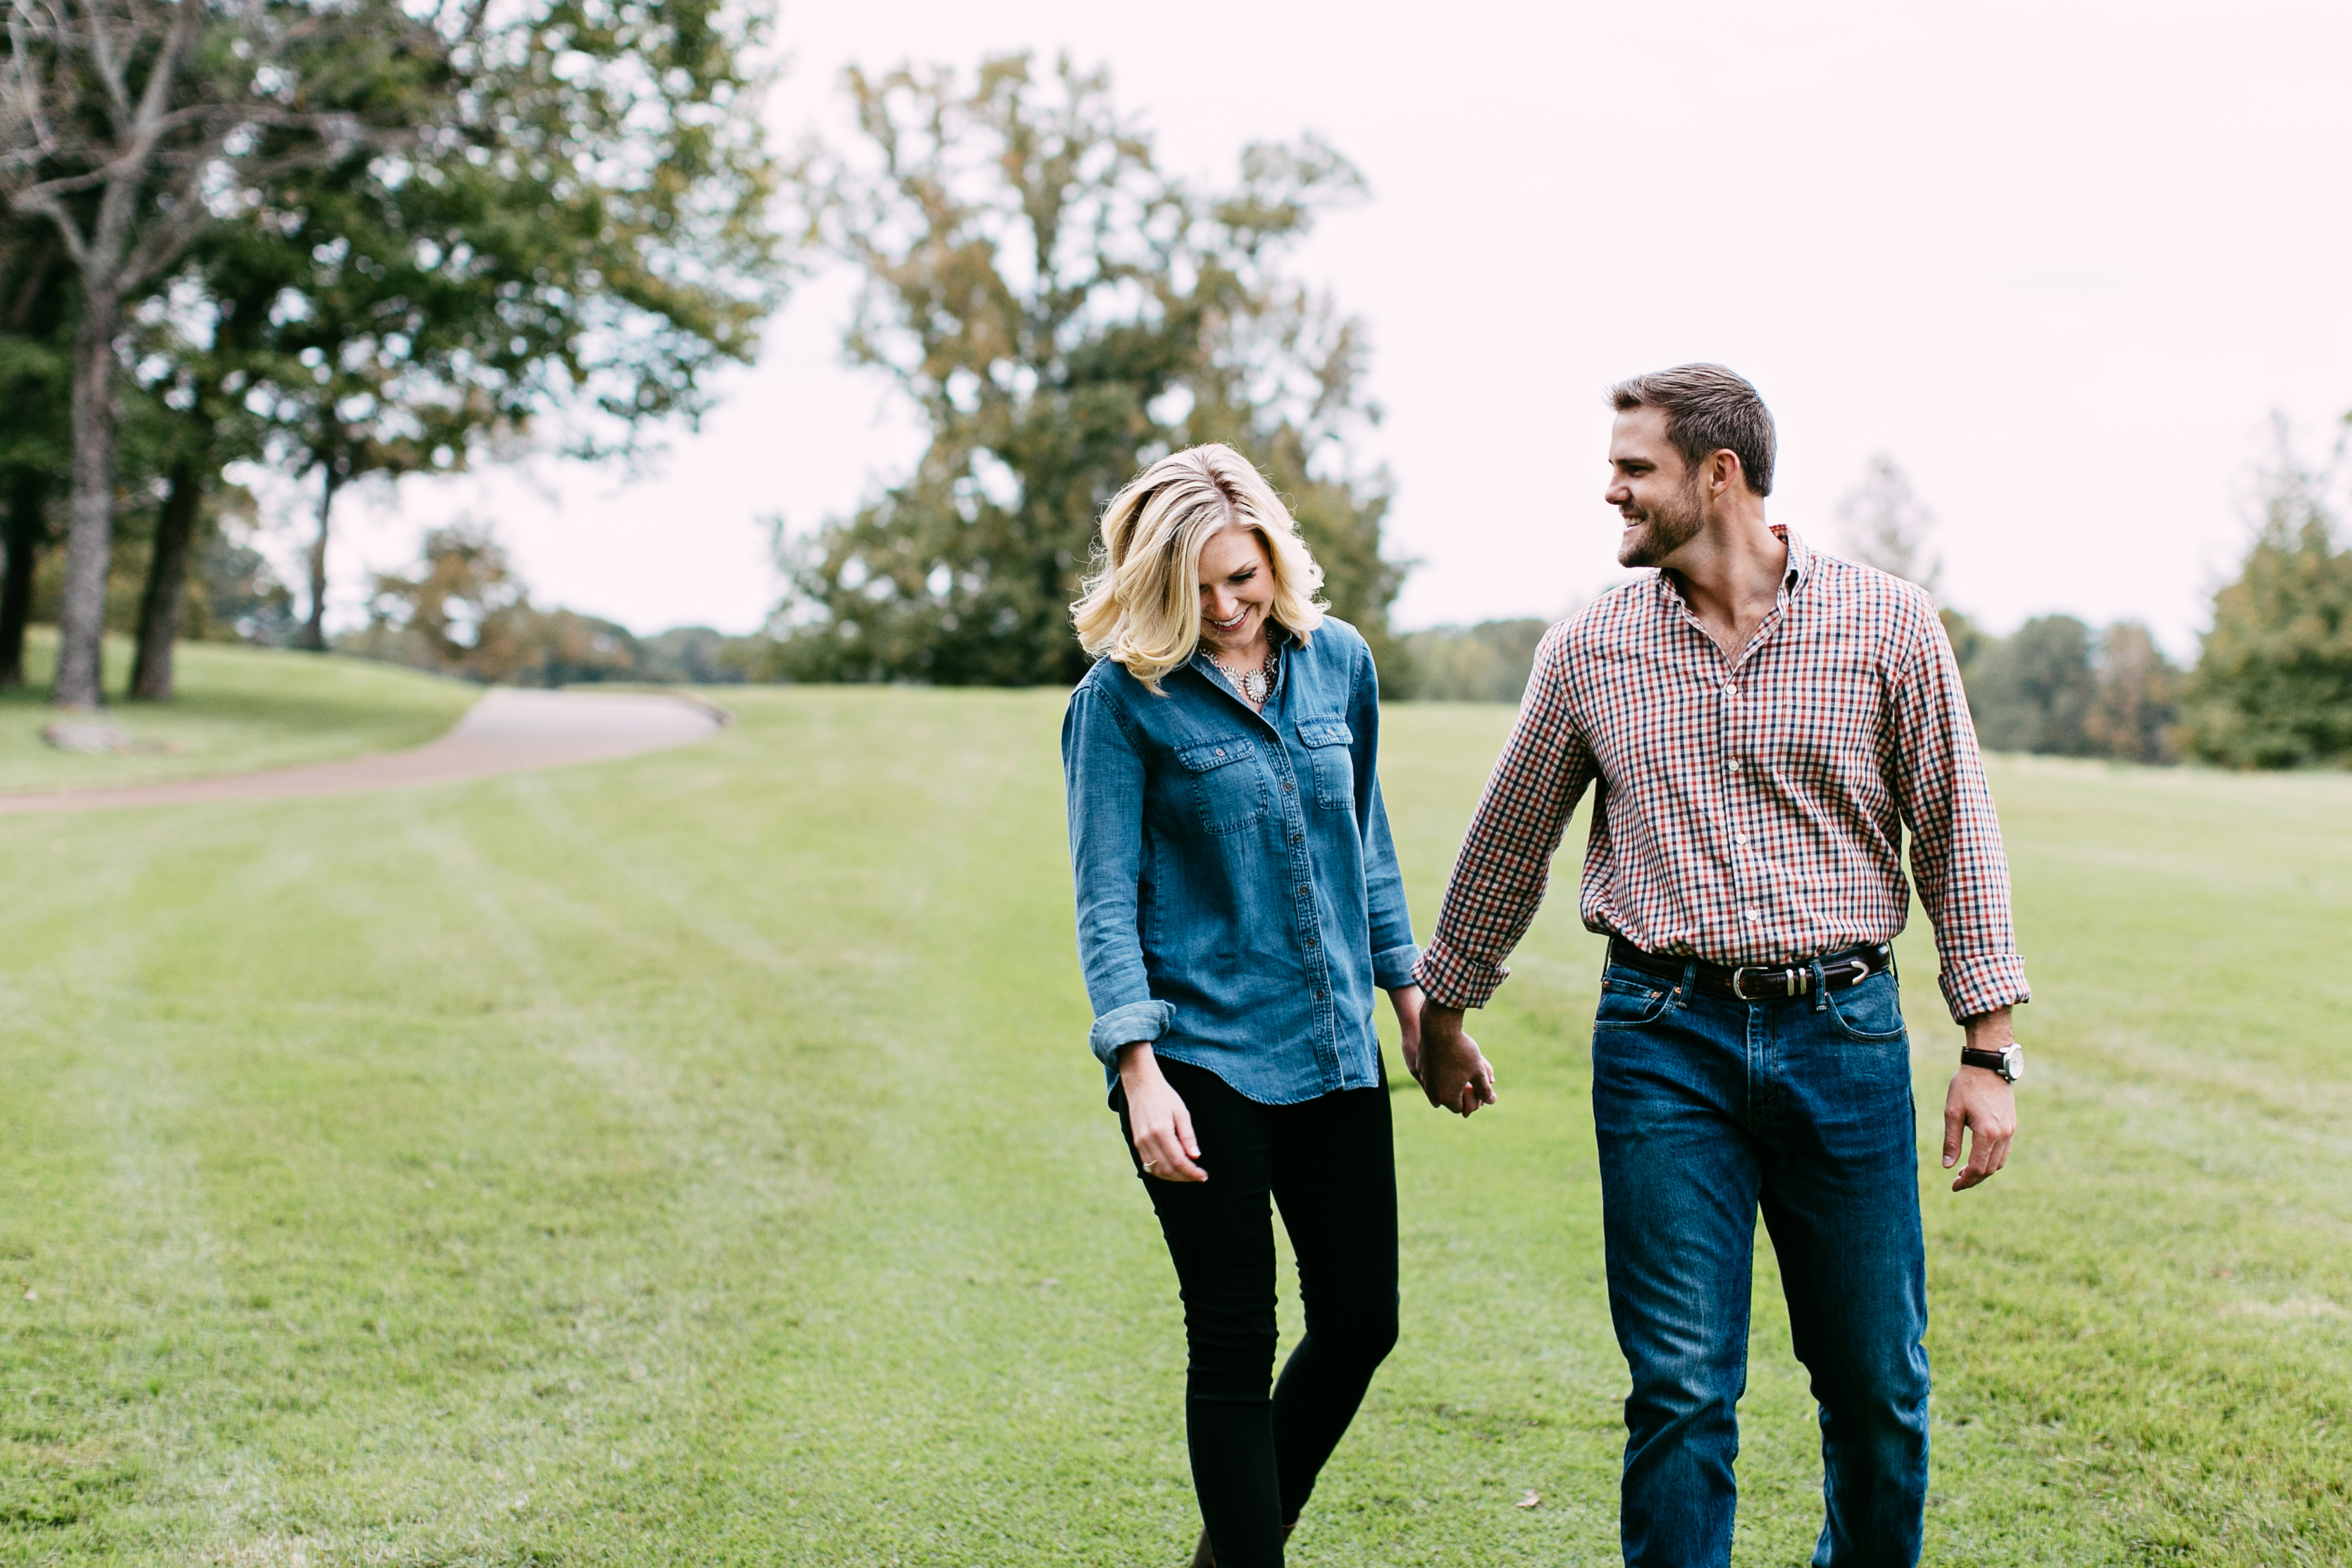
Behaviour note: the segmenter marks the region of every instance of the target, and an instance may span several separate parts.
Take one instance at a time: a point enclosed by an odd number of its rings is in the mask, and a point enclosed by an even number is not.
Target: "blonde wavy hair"
[[[1100,522],[1101,546],[1081,598],[1071,606],[1078,639],[1091,657],[1113,658],[1157,695],[1161,679],[1192,658],[1201,635],[1198,565],[1206,540],[1228,526],[1253,530],[1265,550],[1274,580],[1270,616],[1304,643],[1322,622],[1326,605],[1315,598],[1325,578],[1284,505],[1256,468],[1239,453],[1223,444],[1206,444],[1169,455],[1122,488],[1108,507]]]

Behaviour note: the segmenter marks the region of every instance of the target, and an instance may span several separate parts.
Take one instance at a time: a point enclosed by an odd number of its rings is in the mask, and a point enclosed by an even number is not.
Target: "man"
[[[1967,1039],[1945,1106],[1944,1166],[1969,1145],[1955,1190],[1976,1186],[2001,1168],[2015,1125],[2011,1006],[2029,997],[2011,930],[2005,859],[1956,664],[1929,596],[1911,584],[1813,552],[1764,517],[1776,446],[1772,418],[1752,385],[1719,365],[1685,365],[1618,384],[1607,500],[1623,517],[1620,563],[1659,570],[1607,595],[1543,639],[1519,718],[1472,823],[1417,975],[1427,995],[1416,1069],[1431,1100],[1466,1115],[1494,1100],[1493,1076],[1462,1019],[1493,994],[1544,892],[1550,858],[1587,784],[1598,790],[1579,899],[1584,923],[1612,939],[1593,1036],[1593,1086],[1612,1316],[1632,1373],[1621,1501],[1625,1562],[1670,1568],[1727,1563],[1735,1510],[1736,1403],[1744,1390],[1754,1223],[1759,1205],[1781,1265],[1796,1352],[1809,1369],[1822,1432],[1826,1521],[1812,1561],[1840,1568],[1916,1563],[1928,1468],[1925,1289],[1909,1058],[1889,948],[1908,910],[1899,847],[1909,829],[1911,868],[1937,932],[1943,997]]]

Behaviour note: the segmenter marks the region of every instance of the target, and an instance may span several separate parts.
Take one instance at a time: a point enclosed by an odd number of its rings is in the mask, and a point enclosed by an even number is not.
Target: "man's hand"
[[[1944,1120],[1943,1165],[1948,1170],[1959,1160],[1964,1128],[1971,1131],[1967,1163],[1953,1183],[1953,1191],[1962,1191],[1982,1183],[2003,1166],[2018,1124],[2013,1086],[1990,1068],[1964,1066],[1957,1071],[1948,1088]],[[1966,1020],[1968,1046],[1971,1048],[1997,1053],[2014,1042],[2008,1006]]]
[[[1201,1152],[1187,1107],[1159,1069],[1150,1044],[1139,1042],[1119,1047],[1118,1064],[1134,1148],[1145,1173],[1154,1179],[1181,1183],[1205,1182],[1209,1173],[1196,1163]]]
[[[1481,1053],[1475,1040],[1463,1030],[1463,1010],[1429,1003],[1421,1009],[1417,1077],[1430,1103],[1467,1118],[1481,1106],[1496,1103],[1493,1068]]]

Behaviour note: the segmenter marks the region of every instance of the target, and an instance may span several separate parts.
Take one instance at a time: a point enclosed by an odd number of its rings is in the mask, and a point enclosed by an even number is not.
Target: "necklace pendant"
[[[1268,694],[1270,689],[1267,678],[1262,670],[1252,670],[1244,673],[1242,679],[1242,689],[1246,697],[1254,703],[1263,703]]]

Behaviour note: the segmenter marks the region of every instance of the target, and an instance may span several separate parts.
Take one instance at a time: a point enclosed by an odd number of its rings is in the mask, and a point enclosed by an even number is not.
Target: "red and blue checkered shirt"
[[[1788,544],[1788,566],[1773,608],[1737,660],[1727,660],[1665,573],[1649,573],[1550,630],[1540,646],[1519,716],[1471,824],[1416,976],[1432,1001],[1458,1008],[1483,1005],[1508,973],[1503,962],[1532,921],[1565,828],[1589,784],[1599,785],[1579,896],[1583,924],[1653,952],[1723,964],[1778,967],[1895,936],[1909,910],[1901,846],[1909,829],[1911,868],[1939,945],[1941,992],[1956,1020],[2028,999],[2029,991],[2014,940],[2004,850],[1956,661],[1929,595],[1906,581],[1811,552],[1778,528]]]

